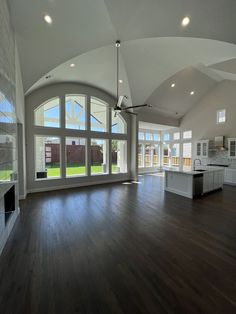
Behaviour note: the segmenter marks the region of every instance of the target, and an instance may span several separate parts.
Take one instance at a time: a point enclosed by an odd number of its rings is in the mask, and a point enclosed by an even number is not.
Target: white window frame
[[[101,175],[113,177],[119,175],[126,178],[130,170],[130,134],[129,136],[130,129],[126,117],[121,114],[121,116],[125,123],[125,133],[112,133],[112,119],[111,115],[112,111],[108,109],[109,104],[107,100],[96,96],[83,93],[67,93],[67,92],[62,95],[57,95],[54,97],[49,98],[38,105],[33,106],[31,113],[32,117],[35,115],[35,111],[43,105],[53,99],[59,99],[60,127],[51,127],[36,125],[34,118],[30,121],[29,125],[32,129],[32,142],[34,146],[34,154],[32,158],[32,173],[31,180],[35,182],[51,180],[65,180],[69,183],[73,184],[72,180],[79,180],[79,177],[93,177],[97,175]],[[35,138],[36,136],[47,137],[55,137],[60,139],[60,177],[40,178],[36,179],[36,159]],[[86,175],[76,175],[66,176],[66,168],[67,164],[66,159],[66,138],[82,138],[86,139]],[[65,112],[65,104],[67,95],[81,96],[85,96],[86,100],[86,113],[85,117],[86,121],[86,126],[85,130],[71,129],[64,128],[66,119]],[[106,140],[107,168],[106,173],[96,174],[97,173],[91,174],[91,162],[90,158],[91,150],[91,139],[99,139]],[[95,98],[107,105],[107,132],[102,132],[91,130],[90,118],[91,120],[90,111],[92,98]],[[127,162],[127,167],[126,172],[120,173],[112,173],[111,158],[111,146],[110,144],[112,140],[118,140],[127,142],[126,158]]]
[[[34,180],[36,181],[40,181],[57,180],[62,179],[62,140],[61,136],[54,135],[50,134],[34,134]],[[38,137],[46,137],[44,138],[50,137],[54,137],[59,139],[60,145],[60,168],[59,166],[60,172],[60,176],[56,177],[38,178],[37,179],[36,172],[36,138]],[[48,127],[44,127],[42,128],[46,128]]]
[[[77,137],[71,136],[66,136],[65,139],[65,174],[66,178],[84,177],[86,177],[88,175],[87,162],[87,149],[88,143],[87,145],[88,139],[86,137],[78,136]],[[81,174],[69,175],[66,174],[67,164],[67,147],[66,140],[68,139],[84,139],[85,141],[85,174]]]
[[[183,141],[186,141],[192,139],[192,130],[185,130],[187,131],[183,131],[182,137]],[[187,136],[187,138],[185,134],[191,134],[191,136]]]
[[[219,124],[224,124],[226,121],[226,109],[219,109],[218,111],[217,109],[216,119],[216,123]],[[225,120],[221,121],[220,120],[220,113],[224,113],[224,117],[222,118]]]

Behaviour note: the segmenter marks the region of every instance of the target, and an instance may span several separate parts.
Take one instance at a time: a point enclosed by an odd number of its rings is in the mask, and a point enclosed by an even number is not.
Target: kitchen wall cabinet
[[[232,159],[236,159],[236,138],[229,138],[228,141],[228,158]]]
[[[196,157],[203,158],[208,158],[209,144],[209,140],[199,140],[201,141],[197,141],[196,146]]]

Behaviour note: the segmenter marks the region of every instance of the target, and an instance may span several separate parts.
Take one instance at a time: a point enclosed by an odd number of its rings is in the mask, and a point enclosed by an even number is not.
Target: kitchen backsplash
[[[209,154],[208,158],[201,158],[202,162],[203,165],[212,164],[218,164],[227,165],[232,168],[236,168],[236,159],[229,159],[228,156],[228,151],[220,151],[218,152],[213,152],[209,153]]]

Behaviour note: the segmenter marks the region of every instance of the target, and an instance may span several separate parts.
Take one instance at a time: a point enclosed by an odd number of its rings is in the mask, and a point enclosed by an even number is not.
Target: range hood
[[[226,150],[225,143],[225,137],[223,136],[218,136],[214,138],[214,147],[216,151],[222,151]]]

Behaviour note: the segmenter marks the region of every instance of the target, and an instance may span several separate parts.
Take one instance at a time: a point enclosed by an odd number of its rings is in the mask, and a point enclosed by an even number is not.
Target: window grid
[[[139,135],[138,158],[138,168],[161,167],[169,167],[182,168],[186,170],[190,170],[192,163],[192,142],[190,142],[192,138],[192,130],[182,131],[184,132],[177,131],[173,131],[155,132],[159,135],[156,138],[154,132],[139,130]],[[158,152],[158,162],[154,163],[154,153],[151,145],[150,147],[151,155],[149,152],[149,145],[158,144]],[[152,141],[148,141],[147,138],[146,133],[153,133]],[[183,155],[183,151],[185,152],[184,155],[186,154],[187,145],[188,147],[188,156],[184,156]],[[158,137],[159,141],[154,141],[157,139]]]
[[[141,168],[146,168],[159,167],[160,165],[160,142],[161,136],[160,132],[154,131],[150,131],[140,130],[138,134],[139,141],[138,148],[138,167]]]
[[[50,131],[44,124],[40,125],[34,121],[34,125],[37,129],[34,142],[35,151],[34,158],[35,180],[57,179],[96,175],[101,174],[123,174],[128,173],[127,161],[128,157],[127,144],[128,139],[127,134],[127,125],[125,120],[120,114],[116,118],[116,122],[120,125],[115,130],[111,128],[113,123],[112,115],[113,111],[108,110],[108,104],[104,101],[98,98],[85,95],[75,94],[65,94],[64,99],[56,97],[45,102],[34,110],[34,116],[36,116],[36,112],[46,104],[56,100],[58,101],[58,112],[57,116],[60,130],[60,136],[58,136],[58,126],[50,125]],[[50,170],[50,174],[54,171],[55,175],[48,176],[45,170],[41,177],[37,177],[37,171],[36,153],[37,147],[36,136],[44,138],[56,138],[59,142],[58,150],[60,157],[59,164],[56,170]],[[94,171],[95,167],[91,167],[92,157],[91,158],[92,147],[91,143],[94,141],[104,141],[105,145],[103,146],[105,154],[105,161],[100,164],[101,171]],[[103,129],[98,129],[92,127],[91,122],[91,103],[95,100],[97,104],[102,105],[105,113],[103,117]],[[109,164],[112,162],[111,156],[112,154],[111,145],[109,145],[113,140],[117,141],[119,148],[116,152],[117,162],[116,167]],[[68,162],[68,149],[77,151],[75,152],[78,156],[78,150],[84,149],[81,153],[84,158],[79,157],[78,164],[72,164],[71,155]],[[45,153],[43,162],[48,164],[52,162],[51,157],[50,147],[43,147]],[[78,103],[85,109],[82,113],[82,118],[79,119]],[[78,140],[83,140],[84,144],[79,146]],[[69,106],[69,111],[67,105],[69,102],[74,104]],[[47,128],[47,136],[44,135]],[[99,152],[99,144],[97,149]],[[68,117],[68,110],[70,114]],[[121,154],[123,159],[121,160]]]

